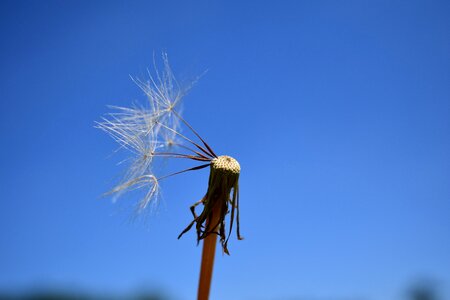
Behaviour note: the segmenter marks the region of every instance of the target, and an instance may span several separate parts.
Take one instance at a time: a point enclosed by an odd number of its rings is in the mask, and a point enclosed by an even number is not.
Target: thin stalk
[[[186,121],[174,110],[171,111],[176,115],[174,116],[176,116],[192,131],[201,141],[205,147],[209,150],[209,152],[212,156],[217,158],[217,156],[212,149],[203,139],[194,129],[190,124]]]
[[[183,154],[170,152],[154,152],[150,154],[152,155],[150,156],[160,156],[174,158],[185,158],[194,160],[199,161],[211,161],[211,159],[198,156],[191,155],[187,154]]]
[[[174,143],[175,146],[185,149],[198,155],[199,156],[203,157],[204,158],[208,158],[199,152],[193,149],[182,144],[176,143]]]
[[[201,266],[199,282],[198,293],[198,300],[208,300],[210,291],[212,277],[216,246],[217,238],[217,234],[211,233],[207,237],[203,239],[203,246]],[[217,233],[219,229],[217,225],[220,220],[220,207],[221,209],[220,201],[219,201],[214,207],[210,218],[207,219],[206,228],[205,232],[208,232],[212,229],[210,228],[215,226],[215,231]]]
[[[183,139],[189,142],[195,146],[204,153],[208,156],[214,158],[215,156],[211,154],[205,149],[190,139],[180,133],[169,127],[159,122],[155,122],[157,123],[164,128],[174,133],[179,136]]]
[[[211,165],[210,163],[206,164],[205,164],[197,166],[173,173],[157,178],[158,181],[172,176],[186,172],[195,170],[199,170],[207,167]]]

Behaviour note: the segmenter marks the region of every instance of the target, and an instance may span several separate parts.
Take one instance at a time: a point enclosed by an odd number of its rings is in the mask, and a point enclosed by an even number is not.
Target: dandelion
[[[135,105],[131,107],[111,107],[115,111],[104,116],[101,122],[97,122],[97,127],[106,132],[120,145],[120,149],[127,149],[132,155],[130,165],[121,182],[114,187],[109,193],[116,199],[128,191],[139,190],[144,192],[136,207],[137,214],[145,211],[151,203],[156,204],[158,200],[159,189],[161,181],[172,176],[209,167],[210,172],[207,192],[201,199],[190,207],[193,218],[192,222],[178,235],[179,239],[195,225],[197,244],[204,240],[198,295],[198,299],[208,299],[217,237],[218,235],[224,253],[229,254],[228,247],[228,241],[236,219],[236,226],[237,238],[241,240],[239,224],[239,185],[240,165],[234,158],[224,155],[218,156],[208,144],[180,114],[180,104],[183,98],[192,86],[183,89],[174,76],[168,61],[167,54],[163,53],[162,57],[163,65],[163,71],[159,72],[154,61],[155,68],[153,72],[149,72],[149,79],[145,81],[131,78],[147,96],[146,105]],[[155,174],[156,167],[154,161],[159,158],[171,159],[184,159],[198,163],[189,168],[180,170],[174,173],[159,176]],[[181,125],[186,126],[193,137],[192,139],[181,133]],[[203,210],[197,216],[196,207],[203,204]],[[229,228],[225,225],[227,215],[229,215]]]

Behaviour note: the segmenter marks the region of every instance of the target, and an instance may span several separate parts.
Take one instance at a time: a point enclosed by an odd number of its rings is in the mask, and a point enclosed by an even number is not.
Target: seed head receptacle
[[[211,160],[209,181],[207,192],[203,199],[198,202],[191,207],[194,217],[194,219],[180,235],[179,238],[193,226],[196,222],[197,242],[207,237],[208,235],[217,233],[219,234],[223,250],[226,254],[230,254],[227,248],[228,239],[225,230],[225,218],[231,208],[229,235],[231,234],[233,223],[236,214],[237,230],[238,239],[242,239],[239,229],[239,184],[240,166],[237,160],[229,156],[224,155],[215,158]],[[204,208],[202,212],[198,217],[195,213],[195,206],[203,202]],[[207,220],[218,220],[213,224],[207,224]],[[218,217],[213,215],[218,213]]]

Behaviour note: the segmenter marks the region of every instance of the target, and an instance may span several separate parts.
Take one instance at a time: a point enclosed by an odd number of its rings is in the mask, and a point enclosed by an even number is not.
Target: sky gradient
[[[241,231],[246,240],[237,242],[234,233],[229,243],[230,257],[217,255],[211,299],[366,299],[374,300],[405,299],[406,291],[417,282],[432,281],[444,300],[450,298],[450,2],[444,1],[287,1],[283,2],[231,1],[92,1],[1,1],[0,6],[0,128],[1,138],[0,159],[0,291],[23,291],[43,286],[99,292],[125,293],[139,289],[160,289],[174,299],[195,299],[201,250],[192,231],[180,240],[175,239],[192,218],[188,208],[206,193],[208,170],[177,176],[163,183],[163,200],[157,211],[144,221],[129,222],[132,199],[125,197],[115,204],[100,195],[112,187],[123,171],[114,141],[93,126],[108,110],[107,105],[129,106],[146,98],[129,76],[146,79],[146,69],[153,65],[153,55],[166,50],[175,74],[184,83],[207,71],[184,100],[184,116],[218,153],[234,156],[241,163]]]

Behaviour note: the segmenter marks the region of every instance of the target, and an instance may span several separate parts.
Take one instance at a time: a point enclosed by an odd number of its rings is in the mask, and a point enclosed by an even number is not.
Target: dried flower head
[[[148,100],[145,106],[135,105],[129,108],[112,106],[115,112],[107,114],[96,126],[106,132],[124,148],[133,153],[129,168],[121,182],[114,187],[109,193],[114,195],[115,199],[126,192],[134,190],[145,190],[144,195],[137,205],[137,212],[142,213],[150,203],[157,203],[160,181],[171,176],[186,172],[210,167],[208,190],[203,198],[191,207],[194,219],[179,236],[179,238],[196,223],[197,238],[198,242],[211,234],[219,233],[224,252],[228,254],[227,243],[236,217],[238,239],[242,239],[239,230],[239,188],[238,183],[240,171],[240,165],[236,160],[228,156],[217,156],[212,149],[187,121],[182,118],[179,109],[180,102],[192,85],[187,88],[182,89],[173,74],[168,61],[167,54],[163,53],[162,57],[164,69],[161,74],[155,66],[153,74],[149,71],[149,81],[133,79],[146,95]],[[184,159],[204,163],[174,173],[161,176],[156,176],[153,163],[155,158],[178,159]],[[194,141],[181,133],[180,129],[181,125],[185,125],[199,142]],[[206,226],[206,222],[211,218],[213,211],[219,211],[218,223],[211,226]],[[227,238],[225,231],[225,217],[230,211],[231,206],[229,233]],[[202,212],[198,217],[194,208],[201,203],[205,206]]]

